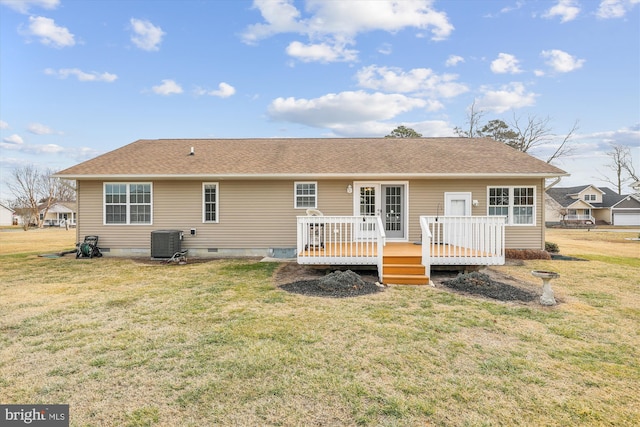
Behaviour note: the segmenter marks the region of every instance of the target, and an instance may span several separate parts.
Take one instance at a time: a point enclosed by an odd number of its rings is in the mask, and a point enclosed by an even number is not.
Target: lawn
[[[532,261],[496,268],[502,273],[538,285],[529,272],[535,269],[554,270],[562,275],[552,283],[559,305],[552,307],[501,302],[465,296],[437,287],[390,287],[383,292],[354,298],[332,299],[290,294],[275,287],[273,277],[280,264],[245,260],[220,260],[182,265],[169,265],[114,258],[77,259],[72,255],[51,259],[36,255],[74,248],[75,230],[0,231],[0,403],[69,403],[72,426],[333,425],[445,426],[640,425],[640,242],[624,239],[639,233],[548,230],[547,240],[559,244],[562,254],[578,257],[586,261]]]

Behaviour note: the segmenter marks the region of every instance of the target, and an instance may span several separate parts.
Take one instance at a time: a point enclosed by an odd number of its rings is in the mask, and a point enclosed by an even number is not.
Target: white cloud
[[[162,39],[165,34],[161,28],[152,24],[152,23],[146,20],[131,18],[130,23],[134,34],[131,37],[131,41],[140,49],[148,51],[158,51]]]
[[[9,127],[8,123],[6,121],[2,120],[0,120],[0,129],[8,129]]]
[[[306,45],[298,41],[293,41],[286,49],[287,54],[304,62],[345,62],[356,61],[358,52],[356,50],[346,49],[344,45],[335,44],[331,45],[326,43],[314,44],[308,44]]]
[[[182,88],[179,84],[174,81],[170,79],[163,79],[161,85],[153,86],[152,88],[153,92],[157,94],[167,96],[165,95],[179,94],[183,92]]]
[[[640,4],[640,0],[602,0],[596,13],[596,16],[603,19],[619,18],[623,17],[636,5]]]
[[[555,71],[564,73],[574,71],[582,67],[585,62],[585,59],[579,59],[561,50],[554,49],[552,50],[546,50],[541,52],[541,56],[547,59],[546,63]]]
[[[53,134],[56,132],[54,130],[47,126],[39,123],[32,123],[28,125],[27,130],[31,133],[38,135],[48,135]]]
[[[205,89],[199,88],[195,89],[194,93],[199,96],[203,95],[216,96],[222,98],[226,98],[233,95],[237,92],[234,87],[222,81],[218,86],[218,90],[213,90],[209,91]]]
[[[559,16],[562,23],[568,22],[574,20],[580,12],[580,8],[576,0],[558,0],[557,4],[549,9],[543,16],[550,19]]]
[[[336,128],[342,126],[365,122],[391,119],[398,115],[426,105],[425,100],[407,97],[399,94],[386,94],[378,93],[370,94],[363,91],[349,91],[336,94],[329,94],[313,99],[277,98],[268,106],[268,114],[270,119],[298,123],[314,127]]]
[[[463,57],[456,55],[450,55],[447,59],[444,65],[448,67],[452,67],[456,66],[461,63],[464,63],[465,61]]]
[[[55,70],[50,68],[44,70],[45,74],[57,77],[57,78],[64,79],[68,78],[70,76],[75,76],[79,81],[86,82],[106,82],[110,83],[115,81],[117,79],[117,75],[106,72],[100,73],[93,71],[88,73],[76,68],[70,68]]]
[[[16,11],[24,14],[29,13],[30,7],[40,7],[51,10],[56,8],[60,4],[60,0],[0,0],[0,4],[4,5]]]
[[[451,98],[468,91],[468,87],[455,81],[459,77],[454,74],[445,74],[439,75],[427,68],[418,68],[410,70],[406,72],[398,68],[392,67],[380,67],[373,65],[361,69],[356,73],[356,78],[360,87],[388,92],[414,93],[422,96]]]
[[[514,55],[503,53],[499,53],[498,58],[493,61],[492,62],[490,67],[493,73],[504,74],[506,73],[513,74],[521,73],[522,71],[519,67],[519,61]]]
[[[534,105],[537,95],[532,92],[527,92],[524,85],[518,82],[514,82],[504,86],[497,90],[493,90],[486,86],[479,88],[483,94],[476,104],[479,110],[485,110],[497,113],[502,113],[511,109],[520,108]]]
[[[378,49],[377,51],[382,54],[385,55],[390,55],[393,51],[392,45],[388,43],[383,43]]]
[[[29,25],[27,30],[19,30],[24,35],[38,37],[41,43],[45,45],[57,48],[69,47],[75,45],[75,37],[67,28],[56,25],[53,19],[38,16],[36,17],[31,16],[29,19]]]
[[[24,142],[23,138],[16,134],[13,134],[4,138],[3,137],[3,142],[10,144],[22,145]]]
[[[302,17],[301,11],[297,9],[292,0],[254,0],[253,7],[261,12],[264,22],[248,26],[241,39],[246,43],[252,44],[276,34],[291,33],[307,36],[310,43],[292,42],[287,49],[287,53],[297,58],[308,62],[316,60],[321,62],[340,61],[356,61],[357,50],[346,50],[345,46],[353,44],[356,36],[361,33],[378,30],[392,32],[396,32],[406,28],[430,29],[433,41],[447,38],[454,29],[444,12],[438,12],[431,8],[432,0],[398,1],[391,0],[359,1],[338,1],[308,0],[305,7],[308,17]]]

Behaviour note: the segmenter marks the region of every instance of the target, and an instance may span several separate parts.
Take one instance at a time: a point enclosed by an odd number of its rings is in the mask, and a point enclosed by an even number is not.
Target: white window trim
[[[294,184],[294,209],[318,209],[318,185],[317,181],[295,181]],[[315,184],[314,206],[306,206],[302,207],[298,206],[298,201],[297,186],[301,184]]]
[[[491,186],[487,186],[486,195],[487,199],[487,216],[489,216],[489,210],[491,206],[489,202],[490,200],[490,189],[495,188],[509,188],[509,204],[507,205],[509,214],[505,225],[517,227],[529,227],[536,226],[537,222],[537,187],[530,185],[493,185]],[[532,213],[533,223],[529,224],[519,224],[513,223],[514,215],[513,210],[515,206],[514,203],[514,188],[533,188],[533,211]],[[490,215],[494,217],[498,215]],[[530,206],[529,204],[524,206]]]
[[[153,225],[153,213],[154,209],[153,186],[153,182],[103,182],[103,191],[102,195],[103,209],[103,225],[108,226],[144,226]],[[130,192],[130,185],[150,185],[150,221],[147,223],[130,223],[130,207],[131,205],[129,200]],[[106,209],[107,205],[106,200],[106,185],[126,185],[126,223],[107,223],[106,218],[107,214]]]
[[[202,182],[202,222],[208,224],[219,223],[220,215],[219,195],[220,191],[220,186],[218,182]],[[215,195],[216,217],[215,221],[206,220],[206,213],[205,206],[206,208],[205,197],[205,186],[210,186],[215,184],[216,190]]]

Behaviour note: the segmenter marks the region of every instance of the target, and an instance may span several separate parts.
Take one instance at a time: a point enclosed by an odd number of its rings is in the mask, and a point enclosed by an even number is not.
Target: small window
[[[104,183],[104,224],[152,224],[152,187],[150,183]]]
[[[488,215],[493,216],[507,216],[506,225],[535,225],[535,187],[488,187]]]
[[[203,183],[203,222],[218,222],[218,183]]]
[[[313,209],[317,208],[317,182],[295,182],[295,209],[311,208]]]
[[[596,195],[594,194],[590,195],[588,194],[584,196],[584,200],[587,201],[595,201],[596,199]]]

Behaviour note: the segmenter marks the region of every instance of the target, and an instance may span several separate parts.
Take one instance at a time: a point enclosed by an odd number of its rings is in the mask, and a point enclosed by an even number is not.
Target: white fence
[[[564,221],[574,222],[589,222],[589,221],[593,224],[595,224],[595,219],[594,217],[590,215],[571,214],[564,216]]]
[[[385,233],[381,218],[377,216],[298,216],[297,221],[297,259],[299,264],[333,264],[356,265],[377,265],[381,276],[382,273],[382,263],[383,247],[385,243]]]
[[[504,231],[505,217],[491,216],[463,216],[459,217],[451,216],[442,217],[420,216],[420,222],[422,233],[422,253],[423,263],[429,270],[431,265],[499,265],[504,264],[505,256],[505,235]]]

